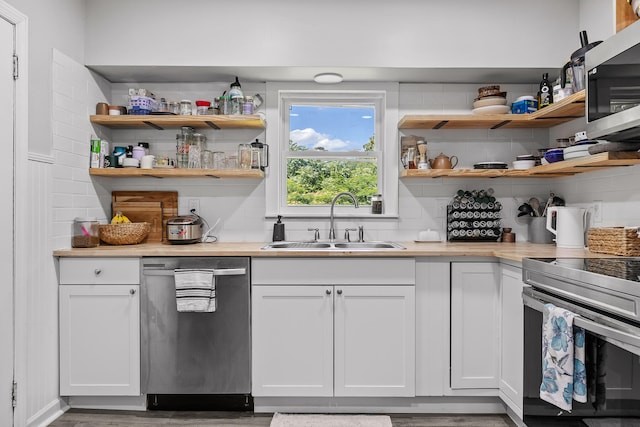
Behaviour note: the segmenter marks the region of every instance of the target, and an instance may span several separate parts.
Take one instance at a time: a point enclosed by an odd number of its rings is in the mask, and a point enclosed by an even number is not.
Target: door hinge
[[[14,409],[17,405],[17,382],[13,382],[12,385],[12,406]]]
[[[18,79],[19,75],[19,63],[18,56],[14,54],[13,57],[13,79],[16,80]]]

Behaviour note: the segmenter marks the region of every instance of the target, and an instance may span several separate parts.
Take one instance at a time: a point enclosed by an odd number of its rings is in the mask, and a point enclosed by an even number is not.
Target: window
[[[277,215],[294,216],[327,216],[327,208],[336,194],[347,190],[355,195],[361,207],[355,210],[349,197],[338,199],[336,204],[346,216],[363,217],[371,215],[370,202],[372,194],[383,194],[385,201],[385,216],[397,216],[397,164],[398,154],[395,148],[395,131],[397,116],[397,85],[384,85],[384,89],[347,88],[339,90],[320,90],[317,85],[306,85],[314,89],[280,89],[281,84],[267,84],[267,140],[270,144],[272,165],[267,175],[267,216]]]

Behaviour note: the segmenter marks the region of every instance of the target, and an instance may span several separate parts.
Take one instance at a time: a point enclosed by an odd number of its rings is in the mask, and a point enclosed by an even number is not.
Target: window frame
[[[270,166],[265,177],[266,217],[273,217],[280,215],[287,217],[328,217],[328,205],[310,206],[287,206],[286,201],[287,159],[285,155],[289,145],[289,108],[290,104],[331,105],[342,105],[348,102],[374,104],[376,111],[375,135],[376,141],[376,152],[335,152],[323,153],[322,157],[343,158],[378,157],[378,190],[383,195],[384,205],[384,214],[371,214],[371,209],[361,207],[357,209],[352,205],[336,206],[336,211],[343,217],[358,218],[381,217],[398,218],[398,172],[399,152],[397,148],[398,90],[398,83],[359,83],[331,85],[322,85],[311,83],[267,83],[266,119],[267,123],[266,139],[270,150]],[[307,153],[309,158],[316,155]]]

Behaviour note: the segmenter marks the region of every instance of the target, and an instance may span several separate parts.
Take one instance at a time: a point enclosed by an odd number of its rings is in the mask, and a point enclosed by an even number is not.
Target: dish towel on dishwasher
[[[587,399],[585,359],[585,334],[584,329],[572,326],[575,314],[550,304],[545,304],[543,313],[542,344],[542,382],[540,388],[540,398],[566,411],[572,411],[572,400],[584,403]]]
[[[215,278],[213,269],[174,269],[176,296],[177,312],[216,312],[216,299]]]

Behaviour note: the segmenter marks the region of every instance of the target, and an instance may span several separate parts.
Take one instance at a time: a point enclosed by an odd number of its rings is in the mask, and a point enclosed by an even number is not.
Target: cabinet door
[[[128,396],[140,395],[140,356],[139,285],[63,285],[59,287],[60,345],[60,395],[65,396],[111,395]]]
[[[501,298],[500,299],[502,320],[500,333],[501,339],[500,375],[499,392],[502,399],[518,416],[522,417],[523,364],[523,320],[524,312],[522,298],[523,281],[522,280],[522,269],[502,264]]]
[[[335,286],[335,396],[415,396],[415,302],[413,286]]]
[[[493,263],[453,262],[451,268],[451,389],[498,389],[499,343],[499,287],[500,283],[499,264]]]
[[[333,288],[329,286],[253,286],[252,291],[252,395],[257,396],[333,396]]]

